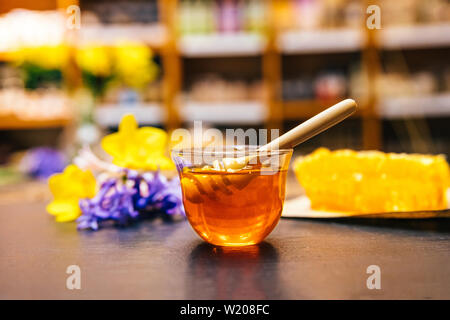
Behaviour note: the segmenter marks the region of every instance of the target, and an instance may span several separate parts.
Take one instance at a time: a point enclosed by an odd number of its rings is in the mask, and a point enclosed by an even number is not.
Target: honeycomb
[[[331,151],[325,148],[319,148],[311,154],[304,157],[297,158],[294,162],[294,170],[297,178],[311,202],[311,208],[315,210],[348,212],[355,213],[399,212],[437,210],[447,209],[446,191],[449,186],[449,166],[444,156],[440,155],[403,154],[387,153],[376,151],[365,151],[341,150]]]

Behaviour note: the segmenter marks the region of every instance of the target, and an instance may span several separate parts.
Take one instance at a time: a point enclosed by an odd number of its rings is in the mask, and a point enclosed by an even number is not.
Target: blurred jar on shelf
[[[5,64],[0,67],[0,115],[4,117],[11,117],[19,120],[28,121],[69,120],[73,115],[73,107],[71,101],[67,95],[65,89],[64,69],[68,60],[68,53],[67,48],[62,45],[54,46],[22,47],[16,49],[9,52],[9,63]]]
[[[227,80],[215,74],[209,74],[211,75],[206,75],[193,83],[188,91],[184,93],[185,99],[189,101],[206,102],[221,102],[244,101],[257,101],[263,99],[263,90],[261,81],[252,81],[248,82],[241,80]]]
[[[107,24],[143,23],[142,24],[154,23],[158,22],[159,18],[158,5],[156,0],[136,1],[117,0],[112,2],[104,1],[80,1],[81,3],[82,12],[89,11],[96,15],[102,23]],[[82,17],[83,24],[85,22]]]
[[[73,116],[73,107],[72,102],[61,90],[53,89],[40,89],[32,91],[28,91],[17,88],[4,88],[0,90],[0,116],[7,117],[13,117],[20,120],[27,121],[67,120],[71,119]]]
[[[383,97],[406,96],[410,96],[429,95],[438,92],[439,85],[436,76],[429,72],[424,71],[411,74],[395,72],[384,73],[377,78],[376,87],[379,96]]]
[[[162,103],[162,84],[161,80],[157,80],[150,83],[140,90],[138,91],[128,87],[116,86],[118,87],[112,87],[107,90],[104,96],[101,101],[103,103],[110,104],[114,104],[122,106],[132,106],[137,105],[141,103]]]
[[[318,76],[314,84],[315,92],[316,97],[320,100],[337,100],[341,99],[345,97],[347,92],[347,81],[346,77],[343,73],[337,72],[327,72]]]
[[[225,33],[252,32],[260,33],[264,30],[266,22],[267,7],[265,1],[255,0],[183,0],[179,2],[178,11],[178,25],[179,31],[182,35],[193,34]]]
[[[383,24],[387,26],[400,25],[411,25],[421,23],[429,23],[448,22],[450,19],[450,3],[445,0],[431,0],[427,1],[417,0],[398,0],[394,1],[386,0],[382,0],[378,3],[382,9],[382,16]]]
[[[328,70],[324,70],[314,77],[310,76],[304,76],[297,78],[283,80],[282,94],[284,100],[307,100],[311,99],[326,100],[336,100],[344,98],[348,92],[347,83],[348,80],[346,75],[342,72]]]

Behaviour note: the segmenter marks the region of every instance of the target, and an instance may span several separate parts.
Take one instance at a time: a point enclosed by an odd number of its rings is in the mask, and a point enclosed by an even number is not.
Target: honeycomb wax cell
[[[297,158],[294,163],[295,174],[311,202],[311,208],[317,210],[367,213],[436,210],[447,209],[446,191],[449,186],[449,167],[444,156],[440,155],[434,156],[429,155],[384,153],[376,151],[361,151],[343,150],[331,151],[321,147],[308,156]]]

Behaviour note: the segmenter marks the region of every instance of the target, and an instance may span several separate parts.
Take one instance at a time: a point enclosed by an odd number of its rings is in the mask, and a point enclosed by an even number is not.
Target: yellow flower
[[[73,221],[81,215],[81,210],[79,206],[79,200],[85,198],[90,198],[94,197],[96,190],[96,181],[92,173],[88,170],[84,171],[72,164],[66,167],[63,173],[53,175],[49,179],[49,186],[54,198],[52,202],[46,208],[49,213],[56,216],[56,221],[61,222]]]
[[[145,127],[139,128],[135,118],[132,114],[127,114],[122,119],[119,126],[119,131],[104,137],[101,143],[104,150],[113,157],[113,163],[121,167],[139,170],[156,170],[159,168],[163,170],[170,170],[174,168],[173,162],[165,155],[167,139],[167,133],[162,129],[151,127]]]
[[[10,59],[18,65],[23,65],[21,64],[28,63],[33,64],[45,69],[56,69],[61,70],[68,64],[70,52],[68,47],[64,45],[58,45],[56,46],[49,46],[27,47],[23,47],[15,51],[10,54]]]
[[[111,59],[107,48],[103,46],[99,45],[87,45],[77,50],[75,57],[77,63],[79,67],[83,70],[91,73],[96,76],[101,76],[105,77],[111,75]]]
[[[130,87],[140,89],[155,79],[158,69],[156,65],[152,60],[152,52],[150,48],[144,44],[131,42],[123,42],[114,47],[114,68],[117,75],[124,84]]]

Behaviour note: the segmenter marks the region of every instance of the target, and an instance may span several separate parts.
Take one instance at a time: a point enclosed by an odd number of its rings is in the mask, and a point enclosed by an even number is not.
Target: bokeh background
[[[160,127],[170,131],[180,127],[191,128],[193,120],[202,120],[205,127],[226,128],[278,128],[283,132],[343,98],[351,97],[359,103],[360,111],[353,117],[301,146],[299,152],[306,153],[321,145],[331,148],[374,149],[392,152],[450,153],[450,2],[445,0],[360,1],[356,0],[111,0],[2,0],[0,6],[0,185],[14,179],[10,165],[26,166],[25,155],[38,147],[50,147],[62,151],[67,161],[83,143],[96,144],[104,133],[116,131],[122,114],[133,113],[140,124]],[[381,16],[381,29],[367,29],[368,5],[379,5]]]

